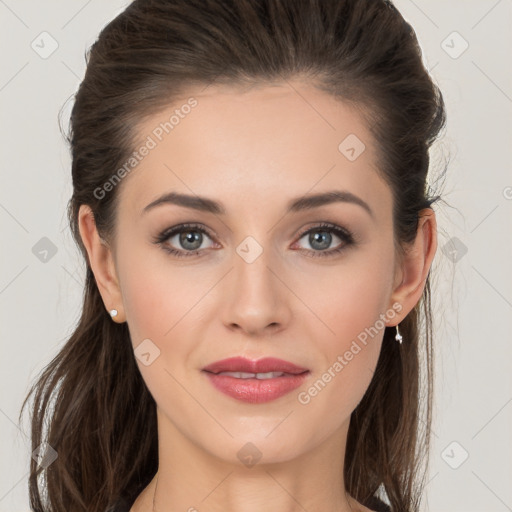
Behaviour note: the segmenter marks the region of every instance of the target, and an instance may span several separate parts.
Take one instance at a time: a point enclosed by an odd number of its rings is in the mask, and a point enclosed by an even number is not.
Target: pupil
[[[320,247],[316,247],[320,249],[325,249],[329,247],[331,234],[327,232],[318,232],[312,236],[312,240],[310,240],[311,245],[314,247],[314,243],[320,241]],[[323,242],[322,244],[322,240],[323,238]]]
[[[200,239],[200,233],[196,232],[187,232],[182,234],[180,238],[180,241],[185,244],[184,247],[187,248],[194,250],[200,247],[201,243],[200,244],[196,246],[188,247],[187,244],[192,244],[192,245]],[[197,233],[195,234],[192,233]]]

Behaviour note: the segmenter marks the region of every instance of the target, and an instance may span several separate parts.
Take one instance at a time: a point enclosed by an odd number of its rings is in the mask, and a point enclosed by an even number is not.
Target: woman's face
[[[400,276],[394,250],[391,189],[377,174],[376,145],[358,112],[322,92],[298,82],[243,91],[220,86],[198,89],[162,113],[145,119],[138,128],[141,144],[147,147],[137,166],[122,180],[113,255],[123,303],[111,305],[124,313],[141,373],[158,407],[162,431],[181,438],[222,459],[240,463],[240,449],[260,451],[263,463],[290,460],[345,432],[352,412],[362,398],[372,378],[379,355],[385,325],[394,325],[404,316],[392,295]],[[275,399],[247,402],[219,391],[203,369],[213,362],[237,356],[258,360],[265,357],[279,358],[308,370],[299,387]],[[200,196],[220,205],[218,211],[198,209],[163,201],[151,207],[147,206],[170,192],[190,196],[190,204]],[[308,197],[333,191],[341,191],[354,201],[305,201]],[[162,233],[187,222],[195,225],[164,239]]]

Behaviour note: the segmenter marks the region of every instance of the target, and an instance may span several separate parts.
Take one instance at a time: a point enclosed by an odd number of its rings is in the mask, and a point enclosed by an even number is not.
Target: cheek
[[[179,300],[176,293],[169,293],[173,288],[168,276],[164,278],[165,274],[161,262],[156,261],[154,257],[155,250],[151,247],[144,246],[134,235],[133,239],[119,239],[118,249],[121,256],[118,263],[123,303],[131,339],[134,349],[144,340],[150,339],[160,348],[164,335],[176,321],[174,317],[169,316],[166,312],[179,310],[178,305]]]
[[[182,313],[184,303],[190,303],[186,298],[188,288],[181,283],[179,269],[172,269],[167,265],[163,250],[146,242],[142,241],[147,234],[131,232],[125,228],[125,232],[130,232],[130,237],[119,238],[118,249],[121,256],[118,263],[120,280],[122,287],[123,304],[135,347],[142,339],[149,338],[161,339],[178,320]]]
[[[384,314],[388,308],[391,286],[393,263],[393,258],[384,250],[379,251],[376,247],[370,250],[355,252],[335,269],[324,269],[312,279],[308,279],[301,293],[327,327],[323,331],[331,334],[328,347],[341,349],[366,328],[374,325],[380,314]],[[379,322],[378,328],[383,329]],[[337,340],[333,345],[332,340]]]
[[[158,278],[158,274],[155,269],[142,264],[137,266],[133,271],[126,275],[123,285],[123,302],[134,347],[144,338],[159,339],[172,325],[172,318],[166,317],[162,307],[166,305],[172,308],[172,298],[164,294],[165,289],[163,280]]]
[[[186,340],[187,323],[193,316],[192,306],[197,302],[196,294],[183,281],[183,273],[162,268],[162,263],[151,257],[149,250],[144,257],[138,257],[134,252],[123,263],[122,277],[123,289],[123,300],[131,341],[140,373],[154,399],[161,405],[169,400],[169,394],[176,397],[181,396],[180,386],[175,382],[183,382],[184,364],[188,359],[190,352],[194,349],[193,345],[178,340]],[[150,354],[145,362],[143,357],[145,353]]]
[[[310,335],[315,341],[316,348],[322,355],[323,366],[315,377],[312,388],[306,390],[308,396],[304,397],[304,401],[311,400],[317,410],[322,411],[332,420],[332,429],[355,409],[370,384],[380,353],[385,325],[383,317],[392,318],[390,309],[388,304],[392,274],[393,258],[384,256],[376,257],[372,254],[361,252],[345,265],[340,265],[338,272],[331,272],[317,282],[314,294],[309,293],[308,300],[324,325],[315,322],[317,329],[315,334],[312,330]],[[320,287],[322,281],[326,284]]]
[[[154,362],[166,367],[183,367],[183,363],[194,349],[194,343],[190,335],[190,327],[200,322],[197,317],[200,313],[202,305],[201,299],[213,285],[212,279],[202,272],[172,266],[166,259],[166,255],[162,251],[152,248],[142,247],[127,254],[119,266],[119,270],[122,287],[123,302],[133,348],[136,349],[143,340],[151,340],[160,351],[159,358]],[[147,369],[143,366],[139,365],[143,374]]]

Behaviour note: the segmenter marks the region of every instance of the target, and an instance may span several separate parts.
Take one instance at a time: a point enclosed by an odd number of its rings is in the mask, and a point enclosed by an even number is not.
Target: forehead
[[[139,211],[156,196],[168,191],[177,191],[204,196],[213,196],[227,205],[236,199],[251,198],[255,201],[287,200],[298,195],[335,188],[343,188],[363,197],[368,202],[383,202],[382,194],[391,194],[377,172],[377,156],[373,138],[359,110],[349,104],[342,102],[306,83],[292,81],[246,88],[221,85],[190,88],[186,94],[158,113],[141,121],[137,127],[138,141],[135,150],[144,144],[151,147],[123,183],[122,197]]]

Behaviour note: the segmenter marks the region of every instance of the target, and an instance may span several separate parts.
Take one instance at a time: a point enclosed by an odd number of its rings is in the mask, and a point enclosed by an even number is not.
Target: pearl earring
[[[118,311],[116,309],[112,309],[111,311],[110,309],[110,314],[112,318],[116,317],[118,315]]]
[[[396,334],[395,338],[401,345],[402,343],[402,337],[399,331],[398,325],[396,325]]]

